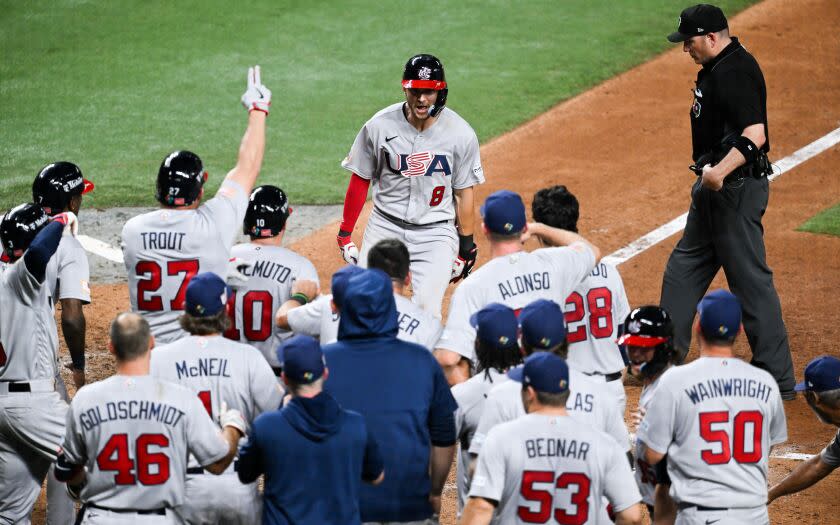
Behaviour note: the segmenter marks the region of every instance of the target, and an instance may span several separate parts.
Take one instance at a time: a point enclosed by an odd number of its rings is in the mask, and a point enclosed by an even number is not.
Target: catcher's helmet
[[[430,109],[428,114],[432,117],[437,116],[444,108],[448,94],[448,90],[443,66],[439,59],[432,55],[426,54],[419,54],[410,58],[405,65],[402,80],[402,87],[408,89],[430,89],[438,91],[438,95],[436,103]]]
[[[204,183],[207,179],[207,174],[204,170],[202,161],[196,154],[185,150],[179,150],[168,155],[163,161],[159,169],[156,186],[156,199],[165,206],[186,206],[192,204],[199,196]]]
[[[623,325],[623,334],[617,341],[619,345],[624,345],[649,348],[653,347],[655,351],[652,359],[641,367],[642,374],[647,377],[653,377],[668,365],[674,356],[673,339],[673,323],[667,311],[658,306],[649,305],[634,309],[626,318]]]
[[[262,185],[254,189],[250,195],[243,223],[243,233],[249,236],[253,239],[277,236],[283,229],[287,219],[291,212],[286,194],[278,187],[271,185]]]
[[[3,255],[13,261],[21,257],[29,246],[36,235],[49,221],[49,217],[42,207],[36,204],[21,204],[5,214],[0,223],[0,239],[2,237]]]
[[[71,197],[89,192],[94,189],[94,184],[85,178],[78,166],[69,162],[61,161],[52,163],[42,168],[34,180],[32,188],[33,202],[41,206],[48,215],[53,215],[63,212],[70,202]]]

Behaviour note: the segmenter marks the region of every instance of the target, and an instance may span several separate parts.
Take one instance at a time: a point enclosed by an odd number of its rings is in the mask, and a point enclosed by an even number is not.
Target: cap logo
[[[698,27],[697,30],[698,33],[700,33],[704,32],[704,29],[702,27]]]
[[[567,381],[565,380],[560,380],[559,382],[559,386],[561,389],[565,389],[567,385]]]
[[[315,375],[311,372],[307,371],[308,372],[304,372],[303,376],[304,380],[309,381],[311,381],[314,376]]]
[[[512,231],[513,227],[513,224],[509,223],[505,223],[504,228],[504,230],[508,232]]]
[[[540,339],[539,344],[540,346],[545,348],[549,347],[551,343],[551,339],[547,337],[544,337]]]
[[[728,328],[723,325],[720,325],[718,329],[718,333],[721,335],[726,335],[728,331]]]
[[[499,337],[499,343],[504,345],[508,343],[509,339],[508,337],[503,335]]]
[[[637,320],[632,320],[628,325],[628,331],[631,333],[635,334],[640,332],[641,328],[641,323]]]
[[[205,310],[205,308],[203,305],[199,304],[197,304],[194,309],[200,314],[203,314]]]
[[[431,73],[431,69],[427,67],[421,67],[418,72],[418,77],[421,79],[426,80],[430,79]]]

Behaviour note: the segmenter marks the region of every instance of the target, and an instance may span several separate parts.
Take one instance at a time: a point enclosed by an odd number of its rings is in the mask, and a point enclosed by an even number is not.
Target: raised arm
[[[225,180],[229,180],[238,183],[243,189],[246,194],[250,193],[261,168],[265,146],[265,124],[271,102],[271,91],[261,83],[261,74],[259,65],[248,69],[247,89],[241,100],[249,113],[248,126],[242,139],[239,150],[237,164],[227,175]]]

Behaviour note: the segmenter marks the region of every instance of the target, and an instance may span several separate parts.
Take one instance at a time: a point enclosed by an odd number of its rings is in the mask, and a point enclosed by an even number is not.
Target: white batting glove
[[[248,69],[247,88],[241,99],[242,103],[248,111],[255,110],[261,111],[268,114],[272,95],[271,91],[261,83],[261,77],[260,66],[257,65]]]
[[[68,211],[53,216],[51,220],[55,222],[58,222],[64,225],[63,235],[67,235],[69,234],[75,237],[78,233],[78,220],[76,215],[72,212]]]
[[[359,256],[359,251],[355,244],[351,239],[350,235],[343,236],[339,235],[337,237],[337,242],[343,258],[346,263],[355,265],[358,264]]]
[[[231,427],[238,429],[244,436],[246,433],[246,423],[240,411],[233,409],[229,409],[226,402],[222,401],[219,413],[219,421],[222,428]]]
[[[246,284],[249,278],[241,272],[247,269],[251,269],[254,265],[254,263],[237,257],[229,258],[227,276],[226,280],[227,284],[233,287],[242,286]]]

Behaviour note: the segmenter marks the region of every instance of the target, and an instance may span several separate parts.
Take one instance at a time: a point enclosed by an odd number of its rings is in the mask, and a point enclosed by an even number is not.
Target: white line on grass
[[[122,251],[118,248],[98,239],[84,235],[78,235],[77,238],[85,250],[89,252],[107,259],[113,262],[123,264],[124,262]]]
[[[672,235],[684,229],[688,213],[684,213],[672,220],[602,259],[614,265],[618,265],[625,262]],[[838,128],[775,163],[779,171],[768,177],[771,181],[797,166],[840,142],[840,128]]]
[[[790,452],[789,453],[779,454],[778,455],[774,454],[769,457],[776,459],[783,459],[800,461],[804,461],[812,458],[815,454],[796,453]]]

